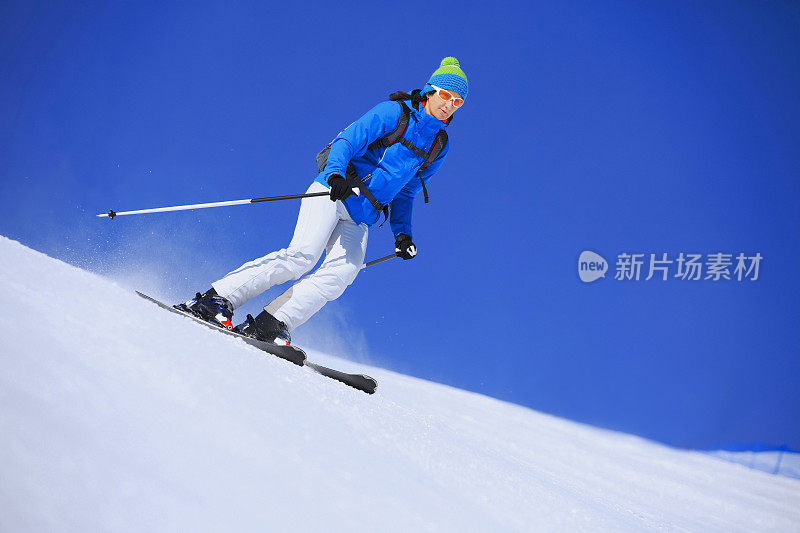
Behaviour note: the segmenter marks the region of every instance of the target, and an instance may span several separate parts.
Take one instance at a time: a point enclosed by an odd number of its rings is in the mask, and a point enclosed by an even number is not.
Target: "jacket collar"
[[[428,114],[424,109],[424,105],[420,104],[418,109],[414,109],[409,99],[404,101],[414,115],[417,117],[417,121],[424,126],[439,129],[443,129],[447,126],[445,123],[433,116]]]

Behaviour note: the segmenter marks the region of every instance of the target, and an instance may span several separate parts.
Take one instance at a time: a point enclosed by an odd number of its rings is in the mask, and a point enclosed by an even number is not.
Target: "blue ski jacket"
[[[389,222],[394,235],[404,234],[412,236],[411,216],[414,197],[422,188],[422,179],[426,183],[442,164],[449,148],[449,141],[439,157],[422,172],[417,173],[424,161],[398,141],[387,148],[380,147],[368,151],[369,144],[394,130],[400,117],[401,105],[398,101],[386,101],[377,105],[345,129],[333,140],[325,168],[318,174],[316,181],[326,186],[329,175],[335,173],[345,176],[347,165],[352,162],[357,173],[378,202],[389,207]],[[445,124],[422,109],[414,110],[409,99],[406,104],[411,110],[408,126],[403,134],[404,138],[425,151],[429,150],[439,130],[445,128]],[[343,201],[354,222],[372,225],[378,221],[380,215],[364,195],[352,195]]]

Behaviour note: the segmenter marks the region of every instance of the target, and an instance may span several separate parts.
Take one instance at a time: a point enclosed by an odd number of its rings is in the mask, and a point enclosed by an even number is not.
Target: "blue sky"
[[[102,212],[303,192],[314,177],[314,156],[336,133],[394,90],[421,88],[444,55],[456,55],[470,80],[470,96],[450,127],[451,153],[430,186],[431,204],[417,202],[413,216],[417,259],[389,262],[363,272],[345,295],[295,332],[296,341],[595,425],[631,432],[675,445],[702,447],[737,441],[800,445],[800,242],[800,154],[800,4],[780,1],[701,2],[569,1],[524,3],[483,2],[409,9],[387,3],[305,4],[306,8],[258,3],[80,3],[3,2],[0,19],[0,235],[167,299],[183,299],[243,263],[289,243],[299,201],[106,220],[93,217]],[[758,281],[668,279],[614,280],[613,269],[620,253],[666,254],[673,260],[681,253],[763,255]],[[602,255],[612,270],[605,279],[583,284],[577,274],[577,258],[586,249]],[[394,249],[387,227],[371,232],[367,258],[381,257]],[[282,290],[276,287],[241,310],[253,312]]]

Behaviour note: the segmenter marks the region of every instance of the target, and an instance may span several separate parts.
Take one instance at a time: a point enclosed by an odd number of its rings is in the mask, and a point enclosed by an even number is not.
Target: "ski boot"
[[[231,303],[226,299],[218,295],[214,288],[210,288],[206,293],[202,294],[198,292],[193,299],[181,304],[174,305],[173,307],[182,311],[190,313],[204,320],[220,326],[230,331],[234,329],[232,324],[233,310]]]
[[[266,311],[262,311],[255,319],[249,313],[246,318],[246,321],[236,327],[233,331],[263,341],[281,345],[282,344],[291,345],[291,337],[286,325],[282,322]]]

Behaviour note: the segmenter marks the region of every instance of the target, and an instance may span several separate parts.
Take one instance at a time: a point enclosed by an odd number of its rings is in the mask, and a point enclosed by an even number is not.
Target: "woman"
[[[357,275],[365,259],[368,229],[384,214],[396,238],[396,254],[405,260],[415,257],[417,251],[412,239],[411,213],[414,197],[441,165],[447,153],[448,145],[445,128],[467,96],[468,82],[456,59],[449,57],[444,59],[422,90],[413,91],[411,95],[401,92],[392,93],[389,101],[380,103],[345,129],[318,156],[320,171],[307,193],[330,191],[330,201],[319,197],[303,199],[293,237],[288,247],[247,263],[213,283],[210,290],[177,307],[232,330],[269,342],[291,343],[290,332],[307,320],[327,302],[338,298]],[[236,328],[232,326],[233,311],[247,301],[275,285],[300,278],[314,266],[325,250],[326,255],[322,265],[313,273],[304,277],[268,305],[255,319],[251,316]]]

